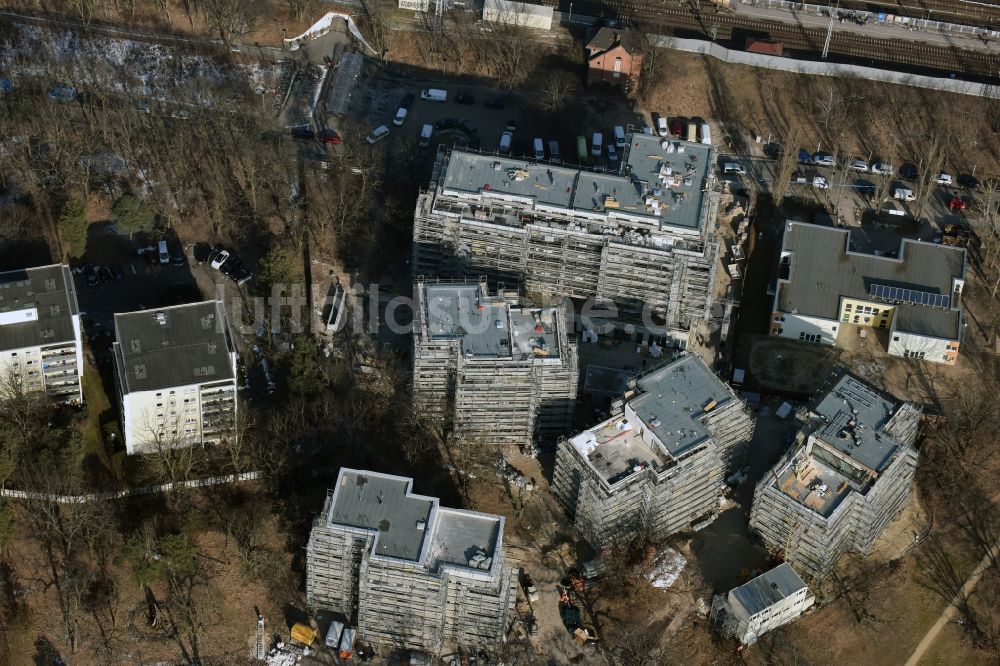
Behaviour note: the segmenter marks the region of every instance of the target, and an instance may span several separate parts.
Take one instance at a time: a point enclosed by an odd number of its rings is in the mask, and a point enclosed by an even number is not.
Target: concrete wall
[[[1000,87],[956,79],[932,77],[860,66],[827,62],[803,60],[730,50],[708,41],[678,38],[651,34],[649,38],[652,44],[660,47],[709,55],[725,62],[819,76],[849,76],[870,80],[983,97],[1000,98]]]
[[[483,21],[508,24],[524,27],[546,30],[551,30],[553,18],[553,8],[528,3],[514,2],[510,0],[486,0],[483,11]]]

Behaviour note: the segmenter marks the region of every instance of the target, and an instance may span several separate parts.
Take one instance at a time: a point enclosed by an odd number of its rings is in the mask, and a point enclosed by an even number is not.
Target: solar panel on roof
[[[950,308],[950,295],[903,288],[880,284],[872,284],[869,289],[870,296],[877,299],[915,305],[923,305],[931,307]]]

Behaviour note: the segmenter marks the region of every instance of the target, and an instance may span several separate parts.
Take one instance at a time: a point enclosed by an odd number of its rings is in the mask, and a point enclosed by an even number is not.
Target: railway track
[[[856,0],[839,0],[839,10],[859,10],[874,13],[884,13],[916,18],[949,22],[991,29],[1000,29],[1000,4],[982,0],[923,0],[919,3],[902,1]],[[837,4],[836,0],[807,0],[812,4],[825,5],[832,8]]]
[[[782,41],[787,51],[813,57],[822,52],[826,30],[714,12],[714,6],[706,4],[707,12],[687,7],[679,7],[671,0],[573,0],[573,11],[579,15],[616,16],[652,28],[669,28],[676,36],[707,38],[741,50],[749,37],[771,39]],[[830,59],[868,65],[889,63],[906,71],[953,74],[984,80],[997,77],[1000,72],[1000,55],[921,43],[916,41],[880,39],[854,33],[834,31],[830,46]]]

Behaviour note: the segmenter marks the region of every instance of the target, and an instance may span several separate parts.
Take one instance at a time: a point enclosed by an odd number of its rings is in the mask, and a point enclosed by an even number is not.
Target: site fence
[[[956,79],[934,77],[880,69],[856,65],[817,61],[801,60],[785,57],[731,50],[708,41],[650,34],[648,38],[652,44],[659,47],[708,55],[725,62],[810,75],[851,77],[954,93],[993,98],[1000,98],[1000,88],[992,85]]]
[[[79,495],[60,495],[4,488],[0,488],[0,497],[27,500],[43,501],[61,504],[79,504],[96,501],[105,501],[170,492],[171,490],[185,488],[200,488],[218,485],[257,480],[263,477],[262,471],[252,471],[244,473],[197,479],[181,482],[147,486],[117,491],[112,491]]]

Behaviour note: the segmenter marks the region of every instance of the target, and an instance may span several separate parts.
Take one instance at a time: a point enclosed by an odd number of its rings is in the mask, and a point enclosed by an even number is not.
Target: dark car
[[[292,137],[297,140],[312,140],[315,136],[315,132],[307,126],[298,127],[292,128],[290,132]]]
[[[478,132],[478,128],[471,122],[467,120],[463,120],[460,124],[460,127],[470,134],[475,134]]]
[[[454,97],[454,101],[458,104],[467,105],[475,105],[475,98],[471,95],[464,93],[459,93]]]
[[[404,95],[400,104],[400,107],[405,109],[409,111],[415,99],[414,94],[408,93]]]
[[[969,174],[959,174],[956,181],[958,186],[967,189],[976,189],[979,185],[979,181],[976,177]]]
[[[231,277],[243,267],[242,262],[236,255],[231,255],[220,267],[220,271],[227,276]]]
[[[505,106],[505,101],[503,97],[494,98],[488,99],[484,102],[484,107],[492,109],[503,109]]]
[[[801,164],[811,164],[812,158],[811,154],[805,149],[800,149],[798,156],[798,162]]]
[[[114,276],[112,272],[109,267],[103,266],[97,267],[97,275],[101,282],[106,283],[111,282],[115,280]]]
[[[679,137],[683,135],[686,129],[687,121],[685,118],[675,117],[670,119],[668,123],[669,131],[671,135]]]
[[[170,254],[170,263],[175,266],[183,266],[185,263],[185,259],[184,254],[181,250],[176,250]]]
[[[341,137],[335,130],[327,129],[321,132],[319,139],[323,144],[339,145],[341,142]]]
[[[505,127],[506,130],[511,132],[516,131],[517,125],[517,119],[509,119]]]
[[[918,170],[916,166],[912,164],[902,164],[899,170],[899,176],[906,180],[913,181],[917,179],[918,175]]]
[[[111,268],[113,274],[116,281],[123,281],[125,276],[123,268],[119,265],[113,265]]]
[[[84,275],[88,286],[93,287],[97,286],[99,282],[97,271],[94,266],[88,264],[84,266]]]
[[[238,285],[242,285],[254,278],[254,274],[241,265],[239,268],[227,275]]]
[[[209,261],[209,260],[213,253],[212,248],[206,243],[202,242],[194,243],[193,250],[194,260],[200,264]]]
[[[460,120],[452,118],[446,118],[436,122],[434,128],[439,131],[453,128],[457,127],[461,124]]]

